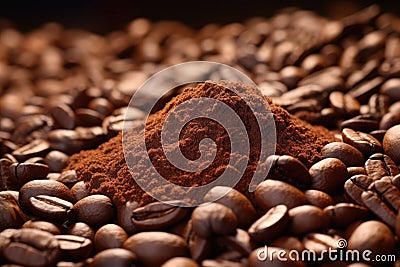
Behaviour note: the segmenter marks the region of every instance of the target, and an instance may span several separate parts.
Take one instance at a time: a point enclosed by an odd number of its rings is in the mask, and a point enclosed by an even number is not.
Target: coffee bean
[[[303,69],[293,66],[288,66],[280,70],[280,81],[286,85],[289,89],[294,88],[301,79],[305,77],[306,74]]]
[[[390,158],[389,156],[380,153],[376,153],[376,154],[371,155],[367,161],[365,163],[365,168],[367,175],[372,178],[371,179],[375,181],[380,179],[385,176],[394,176],[399,175],[400,171],[396,165]]]
[[[92,251],[93,247],[92,242],[88,239],[83,237],[71,235],[56,235],[55,237],[58,241],[60,249],[62,259],[77,262],[88,258]]]
[[[349,239],[347,249],[350,250],[357,250],[361,252],[368,250],[372,252],[369,258],[373,259],[376,255],[385,254],[389,254],[393,251],[395,247],[395,243],[394,236],[390,228],[383,223],[378,221],[368,221],[361,224],[354,230]],[[371,231],[372,228],[375,231]]]
[[[113,205],[111,201],[107,196],[101,195],[90,195],[76,202],[71,211],[72,212],[76,213],[76,218],[80,221],[88,224],[92,226],[100,226],[105,224],[111,221],[113,217],[114,213],[114,209]]]
[[[26,145],[23,146],[13,151],[12,154],[17,160],[21,162],[34,157],[44,157],[49,150],[50,148],[50,144],[46,141],[42,139],[36,139]]]
[[[361,194],[361,198],[364,205],[371,211],[376,215],[383,221],[390,226],[395,227],[396,215],[377,194],[371,191],[366,191]]]
[[[365,117],[361,115],[361,116],[354,117],[350,119],[344,121],[340,123],[340,128],[342,129],[347,128],[351,129],[355,131],[368,132],[376,130],[380,127],[378,121],[372,119],[366,118],[362,118]]]
[[[398,78],[394,78],[386,81],[381,87],[380,92],[385,95],[389,97],[392,102],[395,102],[400,100],[400,95],[399,91],[400,87],[400,79]]]
[[[305,165],[297,159],[291,156],[287,155],[277,156],[279,155],[272,155],[267,158],[267,162],[271,162],[271,168],[268,174],[268,178],[276,180],[280,180],[291,184],[299,188],[304,188],[302,189],[308,188],[311,183],[311,178],[309,173]]]
[[[320,70],[329,65],[327,58],[322,55],[318,54],[311,54],[304,59],[301,64],[302,69],[304,69],[307,73],[311,73]]]
[[[210,237],[214,234],[223,235],[227,235],[231,234],[235,232],[238,224],[237,218],[233,211],[225,206],[217,203],[210,203],[198,207],[194,209],[191,217],[193,229],[193,231],[201,237],[206,238]]]
[[[24,143],[30,142],[36,139],[44,139],[49,132],[52,128],[54,123],[53,119],[48,116],[44,115],[29,115],[31,116],[26,116],[19,118],[16,122],[16,127],[13,134],[13,141],[17,143],[21,143],[26,144]]]
[[[322,191],[312,189],[304,191],[304,193],[309,203],[314,206],[318,207],[322,209],[335,203],[334,199],[329,195],[326,193]]]
[[[373,181],[369,176],[365,175],[355,175],[349,179],[345,182],[344,187],[346,193],[356,204],[360,205],[364,205],[361,196],[363,192],[368,190],[369,186],[371,185]]]
[[[10,243],[4,248],[2,253],[6,259],[8,261],[14,264],[30,267],[49,266],[55,266],[60,256],[59,242],[53,235],[47,232],[35,229],[19,229],[12,232],[8,238]],[[3,231],[0,235],[3,235]]]
[[[84,126],[86,127],[99,126],[101,125],[105,117],[104,115],[92,109],[80,108],[75,111],[76,121],[77,126]]]
[[[161,267],[200,267],[197,262],[192,260],[193,259],[182,257],[175,257],[171,259],[162,264]]]
[[[98,229],[94,237],[94,241],[95,247],[97,252],[108,249],[115,248],[121,248],[124,242],[125,242],[128,237],[127,233],[125,232],[123,228],[115,224],[106,224]]]
[[[369,133],[369,134],[375,138],[381,143],[383,142],[384,135],[386,134],[386,130],[375,130]]]
[[[76,184],[79,181],[78,176],[75,170],[66,170],[61,173],[59,177],[57,177],[56,181],[58,181],[66,185],[67,187],[72,188],[72,186]]]
[[[356,175],[367,175],[366,171],[364,167],[349,167],[347,168],[348,172],[348,178],[349,178]]]
[[[204,197],[204,201],[209,202],[214,201],[227,207],[231,209],[235,214],[238,220],[238,226],[241,228],[248,228],[255,220],[257,216],[256,211],[252,204],[247,197],[238,191],[229,187],[217,186],[211,189]]]
[[[238,262],[235,262],[227,260],[219,259],[214,260],[206,259],[208,260],[204,260],[201,262],[201,266],[206,267],[244,267],[244,265]]]
[[[0,197],[0,231],[2,231],[8,228],[17,228],[21,227],[23,223],[27,220],[25,215],[20,208],[18,203],[12,195],[10,194],[3,193]]]
[[[329,193],[335,192],[337,190],[342,187],[344,183],[347,179],[347,170],[346,166],[343,162],[338,159],[334,158],[326,158],[316,163],[311,167],[309,171],[312,178],[312,188],[323,191]]]
[[[24,163],[37,163],[46,165],[46,163],[44,159],[45,158],[39,157],[35,157],[27,159]]]
[[[74,112],[71,107],[63,103],[56,103],[58,104],[54,106],[49,109],[49,111],[52,116],[56,122],[61,128],[71,130],[75,128],[75,116]]]
[[[56,224],[50,222],[37,220],[29,220],[22,225],[22,228],[36,229],[48,232],[54,235],[59,235],[63,233],[63,228],[60,226]]]
[[[370,97],[370,98],[368,102],[369,112],[374,119],[379,120],[388,112],[390,99],[387,96],[379,94],[375,94]]]
[[[73,195],[75,202],[76,202],[89,195],[85,184],[84,181],[79,181],[72,186],[71,191]]]
[[[30,198],[29,199],[30,204],[32,213],[37,216],[41,218],[46,219],[53,221],[60,222],[65,222],[70,217],[69,215],[70,211],[73,206],[71,202],[55,197],[44,195],[38,195]]]
[[[67,166],[69,158],[69,156],[64,153],[60,151],[53,150],[46,155],[45,160],[46,163],[49,167],[51,172],[60,172]]]
[[[226,236],[222,236],[217,238],[217,242],[218,246],[224,250],[238,252],[240,256],[238,257],[248,256],[254,248],[254,245],[248,232],[241,229],[237,229],[236,234],[237,235]]]
[[[396,125],[400,124],[400,117],[399,113],[396,113],[390,112],[383,115],[379,125],[379,129],[383,130],[387,130],[392,127]]]
[[[27,163],[23,162],[25,163],[15,163],[10,166],[11,170],[12,173],[20,186],[21,186],[32,180],[37,179],[41,179],[46,178],[46,177],[49,172],[49,168],[47,165],[38,163]]]
[[[338,242],[342,238],[340,236],[334,235],[332,236],[327,234],[315,233],[311,233],[309,234],[308,234],[302,239],[304,246],[306,250],[315,252],[318,257],[323,259],[324,260],[329,260],[328,255],[324,255],[325,251],[333,250],[337,250],[339,249]]]
[[[293,234],[299,235],[323,229],[329,226],[329,216],[321,209],[317,207],[309,205],[301,205],[303,206],[296,207],[289,210],[289,216],[291,220],[291,224],[290,229]]]
[[[177,206],[181,203],[178,201],[170,201],[168,202],[154,202],[142,207],[137,208],[133,210],[131,214],[132,222],[135,228],[139,230],[160,230],[167,227],[179,222],[186,217],[189,211],[187,208]]]
[[[305,248],[303,244],[297,237],[289,236],[283,236],[276,239],[270,243],[270,246],[275,247],[283,248],[289,250],[295,250],[299,252],[302,252]]]
[[[298,206],[303,205],[307,203],[307,199],[303,192],[291,185],[284,182],[279,181],[275,180],[266,180],[258,185],[254,193],[256,203],[263,211],[267,211],[274,206],[282,204],[287,206],[289,209]]]
[[[352,223],[358,220],[365,220],[368,215],[368,209],[362,206],[351,204],[353,203],[341,203],[329,206],[324,209],[324,212],[328,214],[330,218],[330,222],[337,227],[341,228],[345,228]]]
[[[72,235],[79,236],[86,238],[93,241],[94,239],[95,233],[93,229],[88,224],[81,222],[77,222],[68,227],[66,232],[68,235]]]
[[[397,213],[400,209],[400,191],[396,186],[392,184],[392,180],[391,177],[384,177],[379,180],[375,181],[371,184],[370,189],[375,191],[385,203],[386,205]]]
[[[189,253],[187,244],[184,239],[176,235],[164,232],[140,232],[142,233],[135,234],[128,238],[123,244],[123,248],[127,249],[131,251],[136,255],[139,262],[144,266],[159,266],[168,260],[175,257],[187,257]]]
[[[88,107],[88,108],[98,112],[99,113],[105,116],[107,116],[111,114],[114,108],[111,102],[105,98],[96,98],[89,102]]]
[[[342,142],[331,142],[323,147],[321,152],[323,157],[326,158],[336,158],[340,160],[347,166],[363,166],[365,161],[364,157],[361,152],[352,146]]]
[[[122,205],[117,207],[117,224],[123,228],[130,236],[138,231],[132,222],[132,212],[139,206],[137,202],[131,201],[127,201],[126,203]]]
[[[284,205],[278,205],[268,210],[268,212],[256,221],[251,225],[248,231],[251,237],[255,242],[260,243],[266,242],[272,240],[278,236],[283,233],[287,226],[288,226],[289,222],[288,208]]]
[[[73,197],[69,189],[63,184],[59,182],[50,180],[35,180],[25,184],[20,190],[19,197],[19,202],[21,206],[25,212],[32,213],[33,208],[29,198],[40,195],[44,195],[53,196],[64,200],[69,202],[73,202]]]
[[[391,178],[391,181],[393,185],[400,189],[400,173],[399,175],[395,175],[397,176]]]
[[[397,164],[400,164],[400,155],[399,151],[400,147],[399,148],[400,141],[399,143],[400,137],[400,125],[397,125],[387,130],[387,131],[384,137],[383,144],[384,150],[387,155]]]
[[[379,91],[380,87],[384,81],[382,77],[377,77],[367,81],[365,81],[361,83],[357,86],[351,89],[348,93],[350,95],[356,99],[361,103],[366,103],[366,102],[371,96]]]
[[[90,266],[95,267],[107,267],[112,266],[129,267],[133,266],[137,259],[136,255],[132,252],[128,250],[120,248],[114,248],[112,249],[108,249],[100,252],[96,254],[93,258],[93,260]]]
[[[342,131],[342,137],[344,142],[354,147],[360,151],[365,157],[368,157],[373,154],[382,152],[382,146],[379,141],[370,135],[362,132],[358,132],[348,128],[344,128]]]
[[[354,98],[352,96],[339,91],[334,91],[329,95],[329,99],[330,105],[333,109],[341,114],[349,117],[356,116],[359,112],[360,107],[360,103]]]

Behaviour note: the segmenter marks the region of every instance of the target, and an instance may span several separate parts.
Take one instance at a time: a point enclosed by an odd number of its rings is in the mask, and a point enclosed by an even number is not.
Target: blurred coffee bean
[[[191,217],[192,223],[193,231],[201,237],[206,238],[210,237],[215,234],[222,235],[227,235],[231,234],[235,232],[238,224],[237,218],[233,211],[229,208],[223,205],[216,203],[204,204],[206,205],[199,206],[194,209]]]
[[[398,113],[389,112],[384,115],[383,116],[381,120],[379,125],[379,129],[383,130],[387,130],[392,127],[396,125],[400,124],[400,114]]]
[[[361,116],[357,116],[350,119],[344,121],[340,123],[340,128],[342,129],[347,128],[351,129],[355,131],[368,132],[376,130],[380,127],[378,121],[368,118],[369,117],[365,118],[362,114]]]
[[[369,134],[375,138],[381,143],[383,142],[384,135],[386,134],[386,130],[373,130],[375,131],[371,131]]]
[[[328,214],[330,218],[330,222],[335,226],[341,228],[345,228],[352,223],[358,220],[363,220],[367,219],[368,215],[368,209],[362,206],[351,204],[353,203],[340,203],[335,205],[329,206],[324,209],[324,212]]]
[[[365,161],[363,154],[358,150],[352,146],[342,142],[331,142],[323,147],[321,152],[323,157],[326,158],[336,158],[342,161],[347,167],[354,166],[363,166]]]
[[[345,164],[340,160],[336,158],[326,158],[316,163],[310,168],[309,172],[312,178],[312,188],[323,191],[328,193],[332,193],[342,187],[344,183],[347,179],[347,168]]]
[[[309,205],[302,205],[289,210],[289,215],[291,222],[290,231],[294,234],[299,235],[323,229],[329,226],[329,216],[321,209],[317,207]]]
[[[365,169],[367,174],[371,179],[375,181],[380,179],[385,176],[395,176],[400,173],[400,171],[396,165],[389,156],[380,153],[376,153],[376,154],[371,155],[367,161],[365,163]]]
[[[16,150],[13,151],[12,154],[18,161],[22,162],[30,158],[35,157],[44,157],[48,151],[49,151],[50,147],[49,143],[46,141],[41,139],[37,139],[24,146],[21,147]]]
[[[278,205],[273,207],[264,215],[256,221],[251,225],[248,231],[250,236],[252,240],[258,243],[264,243],[268,241],[272,240],[282,234],[288,225],[289,221],[288,208],[284,205]]]
[[[370,135],[362,132],[355,131],[351,129],[347,128],[342,129],[342,134],[343,142],[344,142],[354,147],[360,151],[365,157],[368,157],[373,154],[382,152],[382,146],[379,141]]]
[[[317,54],[311,54],[304,59],[301,64],[302,69],[304,69],[307,73],[311,73],[319,70],[329,65],[330,65],[330,63],[323,55]]]
[[[76,202],[82,199],[83,198],[88,196],[89,194],[84,181],[81,181],[77,182],[72,186],[71,191],[73,195],[75,202]]]
[[[357,86],[351,89],[348,93],[350,95],[356,99],[361,103],[366,103],[370,97],[374,94],[379,92],[379,89],[383,82],[384,81],[382,77],[377,77],[368,81],[365,81],[361,83]]]
[[[103,250],[114,248],[121,248],[123,244],[126,240],[128,237],[127,233],[125,232],[123,228],[115,224],[106,224],[98,229],[94,237],[94,244],[97,252],[99,252]]]
[[[388,96],[391,102],[395,102],[400,100],[400,79],[398,78],[388,79],[381,87],[380,92],[381,93],[387,96]]]
[[[291,250],[295,250],[299,252],[302,252],[305,248],[303,244],[297,237],[289,236],[283,236],[276,239],[270,243],[270,246],[283,248],[286,249]]]
[[[319,233],[312,233],[308,234],[302,239],[304,246],[306,250],[315,252],[318,257],[324,260],[330,260],[328,256],[329,255],[324,255],[325,251],[333,250],[337,250],[339,249],[339,245],[338,243],[340,239],[341,241],[341,237],[337,235],[331,235]]]
[[[105,224],[109,222],[113,219],[114,213],[114,209],[113,205],[111,201],[107,196],[101,195],[90,195],[76,202],[71,210],[76,216],[77,220],[88,224],[92,226],[100,226]]]
[[[274,206],[282,204],[287,206],[289,209],[298,206],[303,205],[308,203],[306,197],[302,191],[291,185],[284,182],[279,181],[275,180],[266,180],[258,185],[254,193],[256,203],[263,211],[267,211]]]
[[[66,104],[62,103],[57,103],[57,105],[55,105],[49,109],[50,114],[51,114],[55,121],[61,128],[71,130],[75,128],[75,116],[74,112],[72,108]]]
[[[245,229],[249,227],[255,220],[257,216],[256,211],[252,204],[248,198],[238,191],[229,187],[217,186],[211,189],[204,197],[204,201],[209,202],[213,201],[228,207],[234,212],[237,218],[239,227]]]
[[[197,262],[189,258],[181,257],[175,257],[165,262],[160,266],[162,267],[200,267]]]
[[[93,247],[92,242],[88,239],[83,237],[71,235],[57,235],[54,237],[58,240],[61,256],[62,259],[77,262],[88,258],[92,251]]]
[[[294,88],[300,80],[304,78],[306,74],[303,69],[300,68],[295,66],[288,66],[280,70],[280,81],[286,85],[289,89]]]
[[[27,220],[25,215],[19,206],[18,202],[15,199],[11,194],[7,194],[5,193],[1,195],[0,196],[0,231],[2,231],[8,228],[17,228],[21,227],[23,223]],[[8,191],[3,191],[6,192]]]
[[[105,267],[114,266],[125,267],[129,267],[136,266],[134,265],[137,259],[135,254],[132,252],[128,250],[120,248],[114,248],[112,249],[108,249],[100,252],[96,254],[93,258],[93,260],[90,266],[95,267]]]
[[[366,35],[359,41],[358,45],[359,51],[356,56],[356,60],[362,62],[364,61],[379,50],[384,48],[386,35],[382,32],[378,31],[374,31]]]
[[[48,153],[45,158],[46,163],[49,167],[51,172],[61,172],[66,166],[68,164],[69,156],[62,152],[61,151],[53,150]]]
[[[135,234],[128,238],[123,244],[123,248],[131,251],[137,256],[138,262],[144,266],[159,266],[168,260],[175,257],[185,257],[189,256],[187,244],[184,239],[176,235],[164,232],[140,232],[142,233]]]
[[[47,165],[44,159],[45,158],[39,157],[35,157],[27,159],[24,163],[37,163]]]
[[[47,221],[33,220],[29,220],[22,225],[22,228],[36,229],[48,232],[54,235],[59,235],[63,233],[63,228],[59,225]]]
[[[272,97],[276,97],[280,96],[286,92],[288,91],[288,90],[287,86],[282,83],[278,81],[264,81],[258,84],[258,88],[260,89],[261,93],[263,96]]]
[[[95,233],[93,229],[87,224],[82,222],[78,222],[73,224],[68,227],[66,232],[68,235],[72,235],[79,236],[89,239],[93,241],[94,239]]]
[[[94,126],[101,126],[102,123],[105,116],[102,114],[94,110],[90,109],[80,108],[75,111],[76,121],[77,126],[91,127]]]
[[[96,98],[89,102],[88,107],[88,108],[93,110],[105,116],[107,116],[111,114],[114,109],[113,105],[112,104],[108,99],[104,98]]]
[[[36,139],[44,139],[53,127],[54,123],[53,119],[51,117],[44,115],[29,115],[31,116],[26,116],[19,118],[16,122],[16,127],[13,134],[13,141],[17,143],[22,144],[28,143]]]
[[[339,91],[335,91],[329,94],[329,102],[331,107],[338,112],[343,115],[347,117],[349,117],[356,116],[359,112],[360,107],[360,103],[354,98],[352,96]]]
[[[399,148],[400,140],[400,125],[396,125],[387,130],[387,131],[384,137],[383,144],[384,150],[387,155],[397,164],[400,164],[400,146]]]
[[[390,98],[385,95],[379,94],[375,94],[370,97],[370,98],[368,102],[369,112],[370,115],[377,120],[380,120],[388,111],[390,103],[389,104]]]
[[[307,199],[308,203],[309,203],[314,206],[318,207],[322,209],[335,203],[334,199],[329,195],[326,193],[322,191],[311,189],[304,191],[304,193]]]

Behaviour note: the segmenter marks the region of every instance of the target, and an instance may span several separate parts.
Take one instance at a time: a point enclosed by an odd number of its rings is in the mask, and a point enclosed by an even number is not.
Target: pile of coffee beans
[[[153,22],[146,19],[136,19],[124,28],[103,36],[78,29],[66,29],[55,23],[49,23],[31,32],[23,33],[11,27],[0,27],[0,266],[68,266],[223,267],[301,266],[399,266],[400,200],[400,18],[390,13],[383,13],[375,5],[339,20],[333,20],[298,8],[288,8],[269,18],[255,18],[242,23],[224,25],[210,24],[196,30],[173,21]],[[294,156],[274,155],[269,157],[272,167],[267,179],[258,185],[251,200],[238,191],[216,186],[207,193],[205,201],[224,195],[214,203],[193,208],[178,207],[176,202],[156,202],[143,206],[131,201],[117,207],[106,195],[88,194],[85,184],[74,170],[64,170],[71,155],[82,150],[95,148],[119,133],[131,95],[148,77],[167,66],[194,60],[206,60],[224,63],[241,70],[256,82],[263,94],[295,116],[315,125],[323,125],[336,134],[337,140],[321,148],[323,159],[308,168]],[[131,121],[141,121],[145,114],[139,109],[152,97],[150,93],[133,109]],[[296,252],[301,255],[314,252],[317,257],[293,257]]]

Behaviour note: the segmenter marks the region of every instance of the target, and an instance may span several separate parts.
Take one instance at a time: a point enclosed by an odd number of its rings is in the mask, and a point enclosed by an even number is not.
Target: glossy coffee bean
[[[360,103],[354,98],[352,96],[339,91],[335,91],[330,94],[329,97],[330,106],[335,110],[341,114],[351,117],[357,115],[359,112],[360,107]]]
[[[248,230],[249,234],[253,241],[260,243],[266,242],[274,239],[284,232],[289,223],[288,208],[284,205],[278,205],[265,212],[267,213],[253,223]]]
[[[255,247],[254,243],[249,234],[247,231],[238,228],[235,235],[225,236],[218,237],[217,240],[218,246],[226,250],[237,252],[240,256],[248,256],[254,248]]]
[[[194,209],[191,217],[193,230],[196,234],[203,238],[208,238],[215,234],[220,235],[226,235],[233,234],[236,230],[238,223],[237,218],[233,211],[229,208],[223,205],[216,203],[210,203],[199,206]]]
[[[117,207],[117,224],[123,228],[130,236],[138,231],[132,222],[132,212],[139,206],[137,202],[133,201],[127,201],[126,203]]]
[[[93,247],[93,243],[88,239],[83,237],[71,235],[56,235],[55,237],[58,241],[62,259],[77,262],[88,258],[92,251]]]
[[[365,168],[367,175],[372,178],[371,179],[375,181],[380,179],[385,176],[395,176],[399,174],[400,172],[397,166],[396,165],[389,156],[379,153],[377,153],[372,155],[369,158],[365,163]]]
[[[154,202],[142,207],[137,208],[132,211],[131,216],[131,220],[135,228],[139,230],[160,230],[167,227],[177,223],[186,217],[189,211],[187,208],[177,206],[181,203],[178,201],[171,201],[169,202]]]
[[[22,225],[27,219],[25,215],[19,206],[18,202],[16,200],[12,195],[7,193],[4,193],[0,195],[0,231],[2,231],[8,228],[18,228],[22,226]],[[8,191],[3,191],[6,192]]]
[[[78,176],[75,170],[65,170],[67,171],[63,171],[55,180],[60,182],[64,184],[69,188],[72,188],[73,185],[79,181]]]
[[[368,190],[370,185],[374,182],[373,181],[369,176],[365,175],[355,175],[346,181],[344,185],[344,189],[346,193],[354,202],[355,203],[362,206],[364,204],[361,197],[362,193]]]
[[[213,244],[211,240],[211,239],[202,238],[193,231],[193,229],[191,220],[189,220],[185,227],[183,237],[187,242],[189,249],[190,254],[192,258],[196,261],[200,261],[205,259],[211,257],[213,248]]]
[[[291,185],[281,181],[273,180],[265,180],[256,187],[255,194],[255,202],[263,211],[267,211],[274,206],[282,204],[287,206],[289,209],[298,206],[303,205],[307,203],[307,199],[303,192]]]
[[[46,178],[46,177],[49,172],[49,167],[46,165],[38,163],[27,163],[23,162],[25,163],[15,163],[10,166],[12,174],[14,175],[16,180],[17,180],[17,183],[21,186],[25,184],[30,181],[37,179],[42,179]]]
[[[347,169],[345,164],[341,160],[334,158],[326,158],[316,163],[311,167],[309,171],[312,178],[312,188],[323,191],[328,193],[332,193],[342,188],[344,183],[347,179]]]
[[[84,181],[79,181],[72,186],[71,191],[73,195],[75,202],[76,202],[82,199],[83,198],[88,196],[89,194]]]
[[[348,178],[349,178],[356,175],[367,175],[366,171],[364,167],[349,167],[347,168],[348,174]]]
[[[95,233],[92,227],[91,228],[88,224],[81,222],[77,222],[68,227],[66,232],[68,235],[72,235],[79,236],[86,238],[93,241],[94,239]]]
[[[4,248],[2,253],[6,259],[8,261],[14,264],[30,267],[50,266],[54,266],[59,259],[60,255],[59,243],[55,236],[47,232],[35,229],[18,229],[20,230],[15,230],[6,235],[9,241],[8,245]],[[3,235],[3,231],[0,235]]]
[[[334,199],[329,195],[326,193],[322,191],[311,189],[309,190],[304,191],[304,192],[308,201],[311,205],[318,207],[322,209],[335,203]]]
[[[92,109],[80,108],[75,111],[76,121],[77,126],[91,127],[94,126],[101,126],[102,123],[105,117],[104,115]]]
[[[323,147],[321,152],[323,157],[326,158],[336,158],[342,161],[347,167],[354,166],[363,166],[365,161],[364,157],[362,153],[352,146],[342,142],[333,142],[328,144]]]
[[[72,203],[57,197],[50,196],[46,195],[37,195],[39,196],[34,196],[29,199],[31,210],[32,213],[40,218],[58,222],[64,222],[69,219],[70,215],[70,211],[73,206]]]
[[[61,172],[67,165],[69,158],[69,156],[64,153],[60,151],[53,150],[46,155],[45,160],[46,164],[49,166],[51,172]]]
[[[289,236],[283,236],[276,239],[270,243],[270,246],[282,248],[289,250],[295,250],[299,252],[302,252],[305,248],[303,244],[297,237]]]
[[[363,220],[367,219],[368,215],[368,209],[362,206],[351,204],[353,203],[341,203],[329,206],[324,208],[324,212],[329,215],[331,224],[337,227],[341,228],[345,228],[352,223],[359,220]]]
[[[89,102],[88,107],[89,108],[96,111],[101,114],[105,116],[107,116],[111,114],[114,108],[111,102],[105,98],[96,98]]]
[[[136,266],[134,265],[137,259],[135,254],[132,252],[128,250],[120,248],[112,248],[114,249],[109,249],[102,251],[98,253],[93,257],[93,261],[91,262],[90,266],[95,267],[105,267],[114,266],[125,267],[129,267]]]
[[[123,244],[126,240],[128,237],[127,233],[123,230],[123,228],[115,224],[106,224],[98,229],[94,237],[94,241],[95,247],[97,252],[104,250],[114,248],[121,248]]]
[[[362,132],[358,132],[348,128],[346,128],[342,130],[342,137],[344,142],[354,147],[360,151],[365,157],[368,157],[373,154],[382,152],[382,146],[379,141],[370,135]]]
[[[144,266],[148,267],[157,266],[161,265],[168,260],[175,257],[188,257],[189,253],[187,244],[184,239],[176,235],[171,234],[164,232],[140,232],[142,233],[135,234],[128,238],[123,244],[123,248],[132,251],[137,257],[139,263]]]
[[[400,125],[397,125],[387,130],[383,140],[383,145],[385,153],[386,154],[397,164],[400,164],[400,135]]]
[[[189,258],[181,257],[176,257],[167,261],[160,266],[163,267],[200,267],[200,265],[195,261]]]
[[[34,140],[28,144],[21,147],[13,151],[12,154],[19,162],[22,162],[30,158],[35,157],[44,157],[49,150],[50,148],[50,144],[45,140],[41,139],[38,139]]]
[[[400,92],[399,94],[400,86],[400,79],[398,78],[393,78],[395,79],[390,79],[385,82],[382,86],[380,92],[385,95],[389,97],[393,102],[398,101],[400,100]]]
[[[370,191],[364,191],[361,195],[361,199],[364,206],[365,206],[372,212],[380,218],[380,219],[391,227],[395,227],[396,217],[396,213],[389,207],[387,205],[384,201],[377,193]]]
[[[54,235],[58,235],[62,234],[64,230],[61,226],[50,222],[37,220],[29,220],[22,225],[22,228],[36,229],[48,232]]]
[[[71,191],[63,184],[59,182],[50,180],[35,180],[25,184],[19,191],[19,202],[21,206],[24,210],[26,212],[32,213],[32,205],[29,198],[40,195],[44,195],[53,196],[64,200],[69,202],[73,202],[73,197]]]
[[[71,107],[63,103],[58,103],[58,104],[50,108],[49,111],[52,116],[56,122],[61,128],[66,129],[70,129],[68,130],[74,129],[75,125],[75,116],[74,112]]]
[[[76,202],[70,212],[75,212],[77,220],[88,224],[92,226],[100,226],[105,224],[109,222],[113,219],[114,213],[114,209],[113,205],[111,201],[107,196],[101,195],[90,195]]]
[[[378,221],[368,221],[362,223],[354,230],[349,239],[347,249],[350,250],[357,250],[361,252],[367,250],[371,250],[371,259],[377,255],[382,254],[390,254],[394,250],[395,246],[395,242],[394,235],[390,228],[383,223]],[[375,231],[371,231],[372,228]]]
[[[302,206],[296,207],[289,210],[289,216],[291,220],[291,224],[290,229],[293,234],[299,235],[319,230],[323,229],[329,226],[329,216],[321,209],[314,206],[308,205],[304,205]]]
[[[215,201],[215,202],[226,206],[232,210],[235,214],[238,220],[238,226],[245,229],[246,228],[255,221],[257,214],[255,209],[252,204],[248,198],[238,191],[229,187],[217,186],[211,189],[204,197],[204,201],[208,202],[211,201]]]

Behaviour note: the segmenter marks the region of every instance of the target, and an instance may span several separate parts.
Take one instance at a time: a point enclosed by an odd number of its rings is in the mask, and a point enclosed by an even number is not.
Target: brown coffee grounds
[[[215,121],[205,118],[196,119],[185,125],[180,133],[170,133],[179,135],[181,153],[188,159],[195,160],[200,156],[199,147],[200,141],[207,137],[213,139],[217,146],[216,156],[212,164],[200,172],[186,172],[175,167],[167,159],[161,146],[161,129],[170,111],[182,103],[194,98],[205,97],[220,100],[236,111],[245,125],[250,143],[250,154],[246,158],[248,162],[244,173],[236,188],[247,195],[249,183],[252,178],[260,156],[261,136],[256,119],[246,103],[250,103],[255,106],[265,105],[253,92],[258,89],[235,83],[229,83],[230,86],[234,86],[238,93],[247,92],[244,100],[233,92],[220,85],[207,82],[188,88],[169,102],[163,109],[154,114],[150,115],[146,124],[145,138],[147,151],[142,151],[138,143],[140,131],[132,131],[125,141],[134,149],[127,155],[127,161],[135,163],[132,170],[139,178],[144,179],[159,193],[167,195],[172,188],[158,186],[153,178],[155,174],[149,171],[147,167],[141,164],[143,157],[150,157],[154,167],[167,181],[183,186],[194,187],[207,184],[220,176],[227,167],[230,156],[238,162],[243,159],[242,155],[232,155],[229,136],[222,126]],[[130,200],[138,201],[141,206],[154,200],[140,188],[132,177],[126,164],[122,146],[122,133],[105,143],[95,150],[83,151],[72,156],[66,169],[75,169],[81,179],[85,181],[91,193],[101,193],[110,196],[117,205]],[[321,127],[315,127],[294,117],[280,107],[273,104],[268,99],[275,121],[277,138],[276,149],[276,155],[290,155],[296,157],[309,167],[315,162],[321,159],[321,149],[327,143],[334,140],[332,134],[327,130]],[[186,192],[174,192],[178,197]]]

